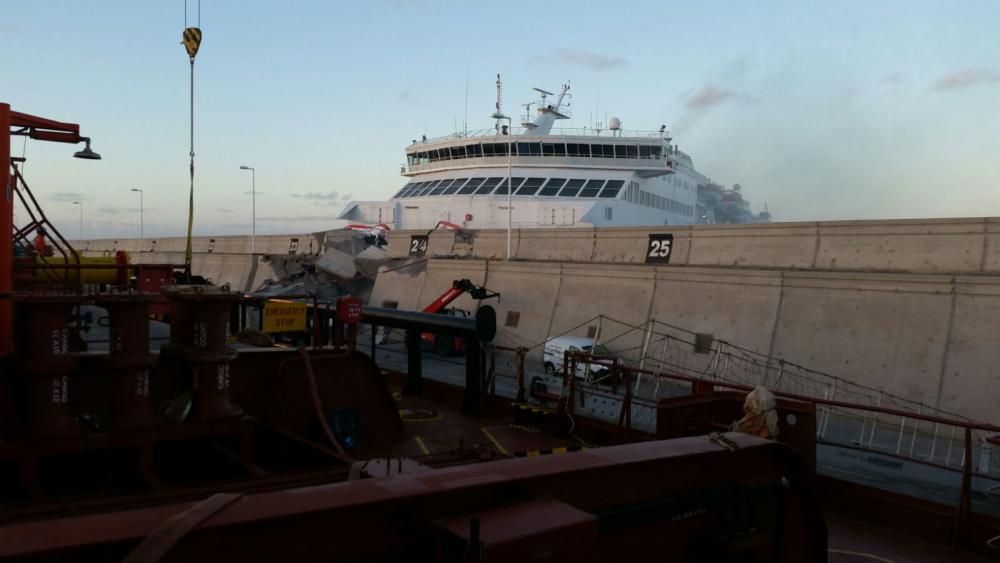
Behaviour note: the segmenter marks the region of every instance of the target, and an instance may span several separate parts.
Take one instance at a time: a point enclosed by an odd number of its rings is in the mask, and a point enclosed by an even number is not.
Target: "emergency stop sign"
[[[336,310],[338,321],[349,324],[356,324],[360,321],[363,303],[361,299],[357,298],[340,298],[337,303]]]
[[[306,330],[307,304],[300,302],[281,300],[268,300],[264,305],[262,331],[266,333],[296,332]]]

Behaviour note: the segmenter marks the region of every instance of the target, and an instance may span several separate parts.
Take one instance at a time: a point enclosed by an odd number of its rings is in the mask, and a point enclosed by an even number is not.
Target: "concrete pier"
[[[983,421],[1000,422],[1000,270],[1000,218],[825,222],[600,229],[532,229],[513,232],[514,260],[505,261],[506,231],[480,231],[463,240],[450,230],[431,233],[426,254],[382,268],[371,303],[419,310],[457,279],[467,278],[502,294],[497,310],[500,327],[497,343],[507,345],[532,345],[601,314],[638,326],[654,318],[862,384]],[[234,287],[250,287],[266,278],[266,266],[260,256],[250,257],[247,237],[218,237],[208,253],[209,237],[199,237],[195,246],[195,272]],[[650,233],[674,235],[669,264],[645,264]],[[268,252],[288,254],[292,238],[298,238],[298,252],[306,251],[312,235],[258,237],[257,246]],[[168,262],[183,259],[182,239],[161,239],[153,252],[143,252],[140,260]],[[406,260],[412,238],[427,232],[394,232],[390,236],[390,255]],[[108,251],[109,241],[90,241],[90,252]],[[454,305],[473,310],[476,304],[463,296]],[[135,241],[118,241],[117,248],[128,250]]]

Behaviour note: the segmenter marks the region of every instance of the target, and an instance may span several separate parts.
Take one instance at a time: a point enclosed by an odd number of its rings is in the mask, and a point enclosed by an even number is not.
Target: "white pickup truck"
[[[543,359],[546,375],[553,375],[557,373],[563,373],[565,352],[576,352],[591,353],[597,356],[608,356],[612,355],[606,348],[599,344],[594,348],[592,338],[576,336],[560,336],[549,339],[545,342],[543,350]],[[588,368],[592,378],[599,379],[609,371],[606,365],[591,363]],[[574,377],[585,379],[588,369],[587,363],[578,363]]]

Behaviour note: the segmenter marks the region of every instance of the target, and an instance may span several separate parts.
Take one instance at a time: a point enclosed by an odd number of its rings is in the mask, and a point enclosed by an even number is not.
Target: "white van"
[[[546,375],[553,375],[557,373],[563,373],[565,352],[577,352],[592,353],[599,356],[611,356],[610,352],[599,344],[594,348],[592,338],[576,336],[559,336],[547,340],[544,345],[543,352],[543,359]],[[596,364],[590,364],[590,372],[592,377],[599,377],[608,372],[607,366]],[[578,363],[576,370],[575,377],[582,378],[586,377],[587,363]]]

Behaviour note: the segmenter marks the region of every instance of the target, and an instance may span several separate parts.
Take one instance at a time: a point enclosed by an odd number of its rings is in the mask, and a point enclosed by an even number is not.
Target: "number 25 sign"
[[[673,234],[650,234],[646,251],[645,263],[669,263],[670,257],[672,250]]]

